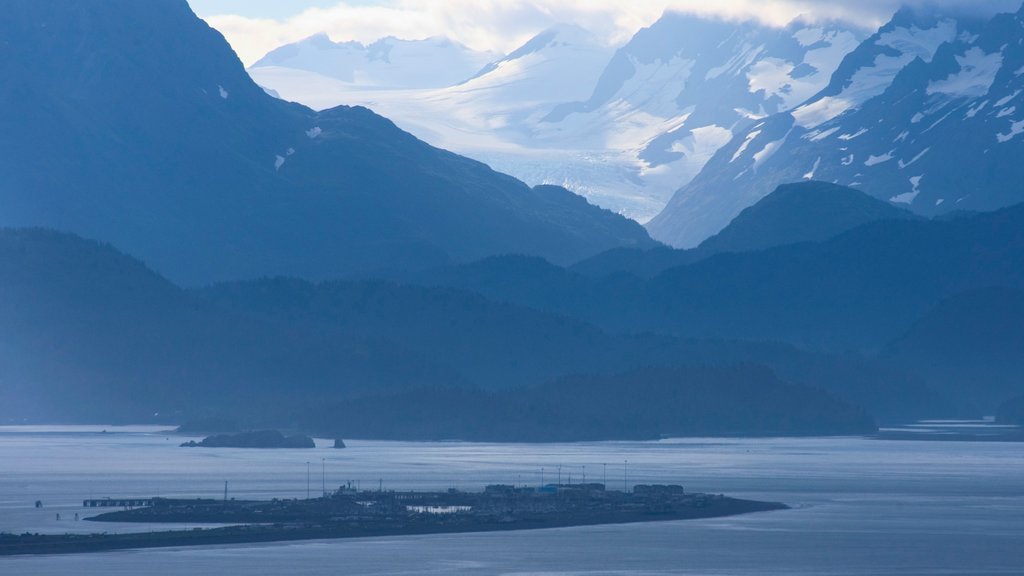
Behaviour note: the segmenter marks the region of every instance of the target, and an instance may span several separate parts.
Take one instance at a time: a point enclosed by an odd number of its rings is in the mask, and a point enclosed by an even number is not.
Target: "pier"
[[[150,507],[154,505],[154,498],[104,498],[102,499],[87,499],[83,501],[83,507],[88,508],[106,508],[110,507],[125,508],[129,509],[133,508]]]

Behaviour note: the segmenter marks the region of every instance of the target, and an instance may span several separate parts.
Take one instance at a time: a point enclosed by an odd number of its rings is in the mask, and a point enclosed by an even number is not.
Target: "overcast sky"
[[[274,48],[324,31],[335,41],[350,40],[369,42],[388,35],[409,39],[445,36],[477,49],[507,53],[541,30],[555,23],[575,23],[596,33],[611,45],[625,42],[640,28],[651,24],[667,9],[738,19],[755,18],[773,25],[784,25],[799,16],[815,19],[841,19],[866,28],[878,28],[905,0],[343,0],[189,0],[195,12],[224,34],[247,66]],[[1016,10],[1023,0],[934,0],[928,3],[959,9],[989,12]],[[928,0],[910,0],[919,4]]]

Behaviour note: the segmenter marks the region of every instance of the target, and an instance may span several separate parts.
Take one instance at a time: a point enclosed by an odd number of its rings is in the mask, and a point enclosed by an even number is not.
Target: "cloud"
[[[612,45],[624,43],[638,30],[653,23],[667,9],[727,19],[756,19],[771,25],[782,26],[800,16],[814,20],[830,19],[846,21],[853,25],[873,29],[884,23],[905,0],[859,0],[855,2],[838,2],[834,0],[437,0],[348,0],[326,7],[312,7],[285,19],[254,18],[239,14],[206,15],[206,20],[225,35],[245,64],[249,65],[274,48],[319,33],[327,33],[332,39],[371,42],[384,36],[417,39],[433,36],[444,36],[477,49],[504,52],[512,50],[543,29],[557,23],[574,23],[590,30]],[[1022,0],[925,0],[911,3],[924,4],[948,10],[969,10],[987,13],[1016,10]]]

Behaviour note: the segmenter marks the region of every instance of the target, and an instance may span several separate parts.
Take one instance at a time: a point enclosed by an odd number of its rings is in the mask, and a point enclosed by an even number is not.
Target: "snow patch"
[[[930,151],[930,147],[927,147],[918,154],[908,162],[901,160],[898,163],[901,170],[915,163],[927,153]]]
[[[757,136],[761,134],[761,130],[757,130],[752,132],[747,135],[744,141],[731,158],[730,163],[735,161],[746,151],[750,144]]]
[[[804,174],[803,177],[806,180],[810,180],[814,179],[816,173],[820,165],[821,161],[820,155],[816,160],[813,166],[810,171]]]
[[[816,101],[799,107],[793,110],[791,114],[799,126],[810,129],[837,117],[855,106],[857,102],[836,97],[827,96]]]
[[[965,115],[965,118],[973,118],[981,111],[986,107],[990,100],[986,100],[975,106],[970,108]]]
[[[314,139],[321,135],[323,131],[319,126],[316,126],[305,132],[310,139]]]
[[[740,50],[728,61],[723,65],[713,68],[706,73],[705,80],[709,80],[714,79],[729,71],[735,72],[749,67],[761,54],[765,49],[764,44],[755,48],[748,44],[744,44]]]
[[[848,166],[852,164],[854,162],[855,156],[854,154],[850,154],[841,160],[841,164],[844,166]]]
[[[1000,107],[1004,106],[1019,95],[1021,94],[1022,90],[1017,89],[1014,93],[1003,98],[996,102],[995,105],[996,107]]]
[[[275,158],[275,164],[274,162],[275,170],[279,171],[284,164],[285,164],[286,158],[282,156],[278,155]]]
[[[793,73],[797,66],[792,62],[780,58],[768,57],[754,63],[747,69],[748,89],[751,94],[763,92],[765,97],[781,99],[783,109],[790,109],[806,101],[822,88],[821,74],[817,72],[795,78]],[[835,68],[837,64],[830,61],[827,56],[819,58],[811,54],[820,50],[815,50],[808,53],[806,61],[802,64],[818,70]],[[823,52],[829,50],[822,48]]]
[[[862,128],[856,132],[851,134],[849,133],[840,135],[838,138],[844,141],[849,141],[857,138],[863,135],[868,132],[868,128]]]
[[[900,203],[909,205],[913,203],[913,202],[920,193],[920,183],[923,175],[912,177],[909,180],[912,186],[912,191],[895,196],[889,199],[891,203]]]
[[[927,128],[922,133],[927,133],[933,129],[948,118],[956,109],[952,109],[943,116],[933,123]]]
[[[1012,122],[1009,133],[1005,134],[1000,133],[996,135],[997,141],[1000,143],[1005,143],[1014,139],[1014,137],[1024,132],[1024,120],[1017,122]]]
[[[999,53],[986,54],[980,47],[972,47],[962,56],[955,56],[956,60],[960,66],[960,71],[949,75],[946,79],[930,82],[926,91],[928,95],[941,94],[955,98],[975,98],[984,96],[988,93],[1003,63],[1003,55]]]
[[[836,127],[823,131],[816,131],[808,134],[803,137],[815,142],[821,141],[827,138],[833,134],[840,130],[840,127]]]
[[[959,37],[959,41],[966,44],[974,44],[980,36],[977,34],[972,34],[964,30]]]
[[[877,155],[869,155],[869,157],[864,163],[864,165],[869,167],[884,163],[893,159],[894,149],[884,154],[876,156]]]
[[[944,203],[944,199],[941,198],[936,200],[935,206],[939,206]]]
[[[1016,111],[1016,107],[1011,106],[1011,107],[1001,109],[997,114],[995,118],[1002,118],[1014,114]]]
[[[794,33],[793,36],[802,47],[808,47],[822,40],[824,31],[820,28],[804,28]]]
[[[849,78],[840,94],[821,98],[798,109],[793,113],[799,124],[806,128],[812,128],[883,93],[891,84],[896,75],[916,58],[930,62],[939,46],[956,38],[958,25],[953,19],[938,21],[934,27],[923,29],[914,26],[907,28],[897,28],[880,35],[876,42],[878,46],[888,48],[890,53],[895,51],[898,55],[878,54],[871,65],[860,68]]]
[[[221,98],[227,100],[229,97],[229,92],[223,88],[223,86],[218,85],[219,94]]]
[[[897,142],[905,142],[910,133],[908,133],[910,132],[905,130],[900,133],[893,141],[894,143]]]
[[[911,119],[911,123],[915,124],[920,122],[925,117],[923,113],[917,112]]]
[[[791,132],[790,130],[783,138],[769,143],[760,151],[753,156],[755,161],[754,166],[755,170],[774,155],[785,141],[787,140]]]
[[[734,111],[739,115],[745,118],[752,120],[760,120],[765,118],[769,115],[764,109],[763,104],[758,106],[760,111],[756,112],[742,108],[734,108]]]

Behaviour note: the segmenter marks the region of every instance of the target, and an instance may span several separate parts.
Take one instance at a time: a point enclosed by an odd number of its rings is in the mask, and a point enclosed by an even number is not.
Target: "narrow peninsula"
[[[732,498],[721,495],[685,492],[680,485],[637,485],[629,492],[607,490],[603,484],[551,484],[538,487],[492,485],[477,493],[452,490],[438,492],[354,490],[350,485],[319,498],[278,500],[146,499],[141,506],[101,514],[87,519],[99,522],[180,523],[229,524],[221,527],[116,534],[104,533],[81,535],[0,534],[0,555],[84,553],[126,549],[233,544],[366,537],[501,531],[707,518],[785,509],[785,504]]]

